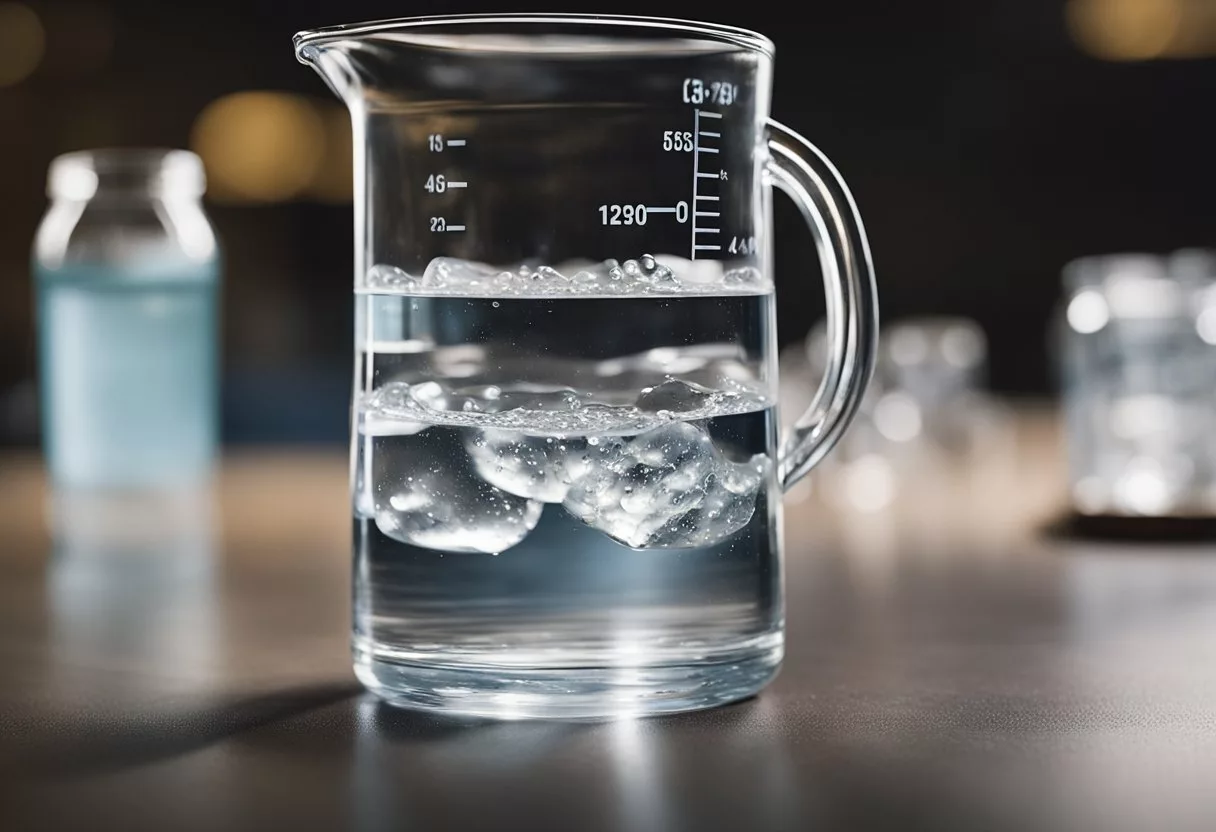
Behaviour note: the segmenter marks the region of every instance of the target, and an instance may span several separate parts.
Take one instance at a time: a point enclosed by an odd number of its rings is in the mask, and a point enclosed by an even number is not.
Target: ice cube
[[[723,275],[722,282],[725,287],[740,290],[761,290],[765,285],[763,274],[759,269],[749,266],[728,269]]]
[[[499,411],[521,410],[526,411],[559,413],[579,410],[588,394],[579,392],[567,387],[552,389],[508,389],[501,392],[497,402]]]
[[[484,289],[493,285],[501,269],[482,263],[449,257],[436,257],[429,262],[425,269],[421,283],[422,288],[437,290],[442,289],[450,289],[456,292]]]
[[[582,461],[585,468],[574,480],[563,502],[563,507],[582,522],[633,548],[688,548],[717,544],[741,530],[751,519],[768,464],[766,455],[758,455],[746,463],[734,463],[721,455],[706,432],[684,422],[675,422],[646,432],[629,441],[616,440],[589,447]]]
[[[478,389],[456,392],[433,380],[414,384],[402,382],[389,382],[367,394],[364,403],[365,432],[380,435],[417,433],[446,413],[490,410]]]
[[[551,297],[569,295],[667,294],[685,292],[705,293],[722,291],[763,292],[771,285],[764,274],[752,265],[725,270],[721,262],[713,260],[693,260],[673,255],[645,253],[634,259],[608,259],[595,263],[582,259],[570,260],[554,266],[534,261],[505,266],[443,256],[432,259],[420,275],[413,275],[396,266],[379,264],[372,267],[365,277],[366,288],[376,291],[460,296],[477,295]]]
[[[359,414],[359,432],[365,436],[413,435],[427,429],[431,422],[425,418],[425,406],[413,397],[413,386],[403,383],[390,383],[367,394]]]
[[[365,413],[362,417],[361,433],[366,436],[406,436],[419,433],[430,427],[429,423],[400,418],[388,417],[381,417],[375,414]]]
[[[651,286],[658,290],[675,292],[680,290],[682,285],[671,269],[659,264],[651,274],[650,281]]]
[[[655,257],[649,254],[643,254],[637,261],[631,260],[626,262],[626,272],[634,278],[634,286],[643,290],[657,290],[667,292],[678,291],[681,287],[680,282],[670,267],[657,261]]]
[[[372,265],[365,277],[365,285],[367,289],[386,291],[406,291],[418,288],[422,281],[399,267],[385,264]]]
[[[678,414],[691,413],[705,408],[713,399],[714,391],[696,384],[670,378],[657,386],[644,389],[635,404],[641,411],[654,413],[665,411]]]
[[[583,456],[588,448],[584,439],[570,437],[534,436],[511,430],[486,429],[468,431],[465,438],[465,446],[477,472],[482,478],[496,487],[518,496],[550,503],[560,503],[565,497],[574,479],[581,473]]]
[[[655,260],[674,274],[679,275],[679,280],[685,290],[696,292],[711,292],[722,284],[723,268],[721,262],[710,259],[701,259],[693,260],[673,255],[657,255]]]
[[[503,491],[477,476],[463,454],[444,455],[441,444],[412,442],[402,443],[400,439],[380,440],[374,451],[374,513],[376,525],[381,532],[395,540],[423,548],[450,552],[498,554],[521,542],[538,524],[544,504]]]
[[[647,545],[656,548],[673,548],[706,546],[716,544],[746,526],[755,512],[757,494],[767,469],[767,457],[760,453],[746,463],[722,462],[704,483],[705,497],[696,508],[674,517],[655,533]]]
[[[565,289],[570,280],[561,272],[553,267],[545,266],[539,266],[533,275],[533,280],[546,284],[548,288],[557,289]]]

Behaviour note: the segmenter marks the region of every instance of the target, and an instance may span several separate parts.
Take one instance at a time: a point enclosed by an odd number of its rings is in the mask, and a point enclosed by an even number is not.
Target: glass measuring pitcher
[[[372,691],[397,704],[495,716],[587,716],[688,710],[754,694],[776,675],[784,652],[780,494],[829,451],[852,417],[872,370],[878,312],[868,244],[853,200],[833,166],[801,137],[768,118],[773,44],[759,34],[722,26],[645,18],[518,15],[406,19],[323,29],[296,35],[297,58],[315,68],[350,108],[354,127],[356,351],[352,441],[352,503],[355,558],[353,648],[357,675]],[[830,360],[814,403],[778,453],[770,183],[797,201],[816,239],[828,299]]]

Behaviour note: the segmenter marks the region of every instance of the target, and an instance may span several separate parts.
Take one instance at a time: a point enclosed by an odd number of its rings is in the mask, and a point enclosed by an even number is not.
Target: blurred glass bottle
[[[1212,326],[1216,305],[1216,253],[1186,249],[1165,257],[1142,253],[1084,257],[1067,264],[1063,276],[1065,299],[1056,324],[1056,348],[1064,405],[1073,507],[1082,515],[1145,516],[1206,516],[1216,511],[1216,394],[1216,326]]]
[[[37,233],[33,254],[39,335],[43,444],[55,488],[160,488],[198,485],[208,477],[217,441],[217,309],[220,275],[216,237],[200,201],[206,187],[203,167],[197,156],[186,151],[125,149],[76,152],[56,158],[49,168],[48,191],[51,203]]]

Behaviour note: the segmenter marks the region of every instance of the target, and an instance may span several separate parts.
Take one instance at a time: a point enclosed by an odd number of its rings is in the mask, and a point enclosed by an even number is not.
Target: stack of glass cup
[[[1065,297],[1056,327],[1056,346],[1064,409],[1073,508],[1082,516],[1201,517],[1216,515],[1216,255],[1209,251],[1183,250],[1170,255],[1126,254],[1081,258],[1064,269]]]

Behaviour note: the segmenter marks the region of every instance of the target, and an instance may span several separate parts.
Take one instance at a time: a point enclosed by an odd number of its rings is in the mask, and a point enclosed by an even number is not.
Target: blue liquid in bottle
[[[215,261],[140,265],[134,269],[70,264],[56,269],[36,267],[41,363],[44,447],[55,486],[75,488],[152,488],[196,485],[208,476],[217,443],[217,317],[218,269]]]

